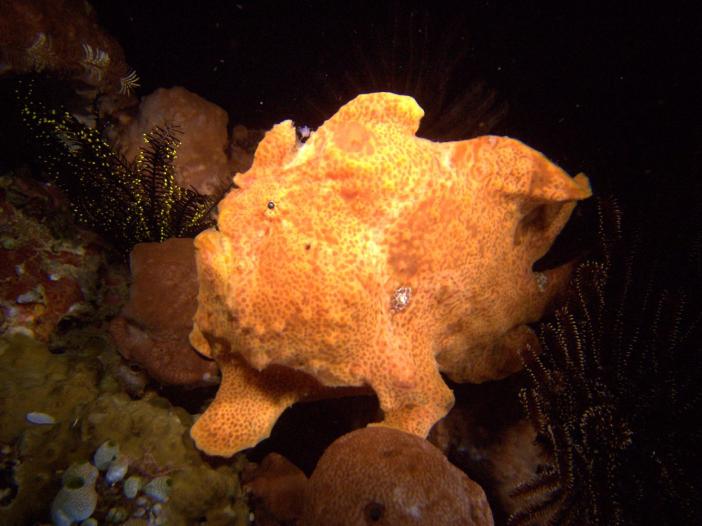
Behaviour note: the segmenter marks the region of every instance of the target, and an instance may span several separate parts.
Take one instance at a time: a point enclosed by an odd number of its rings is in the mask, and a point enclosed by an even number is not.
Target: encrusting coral
[[[198,446],[206,453],[227,456],[265,439],[283,409],[323,387],[368,386],[376,392],[385,417],[382,424],[423,436],[451,408],[454,396],[440,376],[441,371],[457,382],[480,382],[505,376],[521,368],[516,349],[536,338],[524,323],[536,321],[568,275],[568,264],[542,273],[532,272],[532,264],[545,254],[579,200],[591,195],[586,176],[571,177],[539,153],[513,139],[488,136],[466,141],[435,143],[415,136],[423,111],[412,98],[387,92],[357,96],[301,144],[290,121],[276,125],[260,143],[251,169],[235,178],[236,187],[219,205],[218,230],[203,231],[195,241],[200,286],[191,342],[200,352],[217,360],[223,378],[217,397],[190,431]]]

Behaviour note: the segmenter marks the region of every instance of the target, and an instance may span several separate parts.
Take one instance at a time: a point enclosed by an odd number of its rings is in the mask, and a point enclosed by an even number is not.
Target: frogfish
[[[220,203],[217,226],[199,234],[195,240],[199,286],[198,305],[190,338],[193,347],[218,363],[223,378],[215,399],[190,429],[196,445],[209,455],[229,456],[266,438],[281,413],[291,404],[309,397],[323,397],[343,387],[362,387],[376,393],[384,417],[380,424],[425,437],[432,426],[450,410],[455,399],[441,374],[456,382],[481,382],[505,377],[521,368],[518,349],[535,341],[527,324],[538,320],[569,274],[568,263],[541,273],[533,270],[534,263],[546,254],[579,201],[592,195],[588,180],[582,173],[573,178],[543,155],[512,137],[485,136],[453,142],[433,142],[415,135],[424,112],[412,97],[387,93],[369,93],[351,100],[301,143],[291,120],[273,126],[258,146],[251,169],[234,177],[235,187]]]

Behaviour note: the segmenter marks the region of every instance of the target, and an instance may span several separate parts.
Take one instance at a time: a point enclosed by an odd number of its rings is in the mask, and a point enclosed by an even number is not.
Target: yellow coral
[[[363,94],[344,106],[301,146],[290,121],[276,125],[261,142],[250,170],[236,177],[237,187],[221,202],[217,230],[204,231],[196,240],[200,291],[191,341],[196,348],[217,361],[224,377],[217,398],[190,431],[199,448],[210,454],[230,455],[265,438],[281,412],[289,405],[324,386],[370,386],[378,396],[385,415],[384,424],[423,436],[452,407],[453,395],[440,377],[440,370],[456,381],[482,381],[502,377],[519,368],[515,348],[534,337],[524,324],[537,319],[567,273],[566,266],[542,275],[532,272],[532,264],[546,252],[579,200],[591,195],[586,176],[572,178],[540,154],[514,139],[489,136],[460,142],[436,143],[414,136],[423,112],[412,98],[387,93]]]

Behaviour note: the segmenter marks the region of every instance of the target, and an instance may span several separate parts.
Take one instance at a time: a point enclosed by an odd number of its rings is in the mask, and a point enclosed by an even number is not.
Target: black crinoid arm
[[[699,303],[689,292],[700,285],[700,275],[687,277],[695,283],[693,288],[670,287],[670,280],[665,279],[672,264],[641,234],[620,225],[619,208],[611,203],[599,207],[601,246],[599,253],[578,265],[571,283],[571,293],[554,315],[539,326],[541,352],[528,347],[523,356],[529,386],[520,392],[523,406],[551,460],[530,480],[521,482],[512,493],[522,507],[509,518],[508,525],[545,524],[612,525],[655,524],[702,524],[700,505],[700,444],[702,429],[700,422],[702,374],[699,357],[702,334],[702,311]]]
[[[168,124],[150,130],[144,137],[144,146],[133,162],[129,162],[107,142],[99,130],[85,125],[75,118],[51,93],[61,81],[34,75],[11,80],[10,96],[14,99],[11,107],[21,148],[26,159],[36,165],[40,173],[63,190],[78,221],[101,234],[119,250],[126,254],[136,243],[162,241],[170,237],[191,237],[214,223],[212,212],[221,196],[203,196],[176,183],[175,161],[179,144],[180,130]],[[9,91],[5,85],[3,92]]]

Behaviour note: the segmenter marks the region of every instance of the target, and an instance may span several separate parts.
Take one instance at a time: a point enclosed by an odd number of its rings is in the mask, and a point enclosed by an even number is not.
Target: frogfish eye
[[[272,201],[268,201],[267,206],[268,209],[273,210],[275,207],[276,206],[274,202]]]

